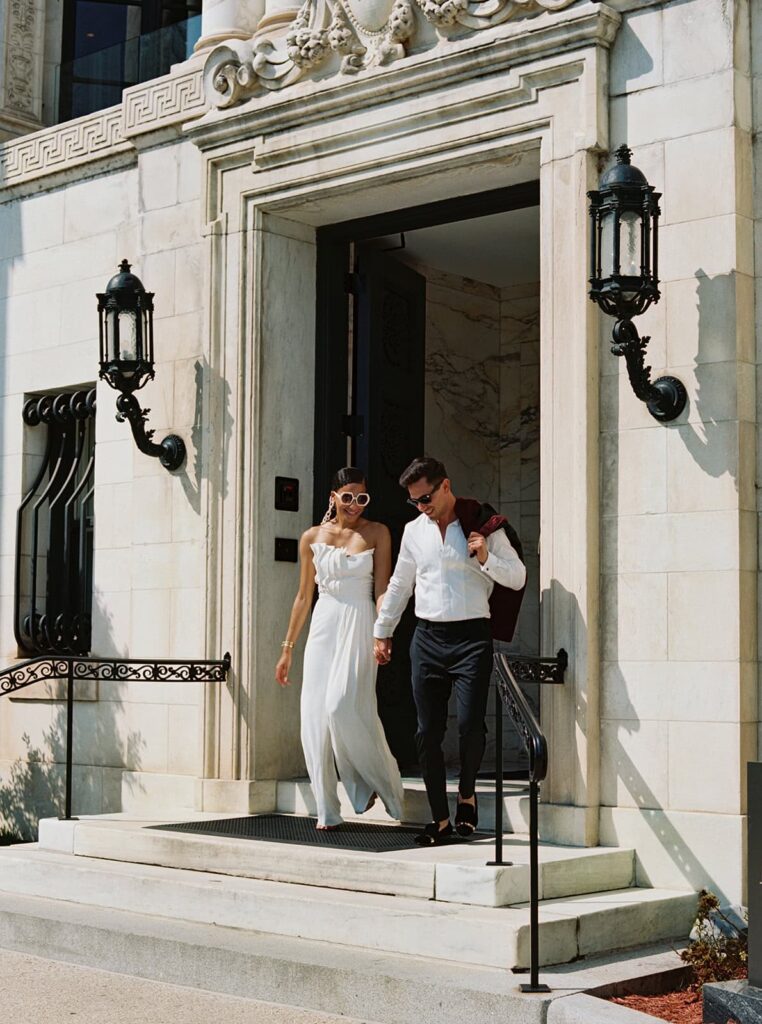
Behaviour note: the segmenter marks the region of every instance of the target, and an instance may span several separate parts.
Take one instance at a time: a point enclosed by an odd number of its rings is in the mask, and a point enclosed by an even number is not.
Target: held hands
[[[379,665],[384,665],[390,662],[392,652],[392,638],[383,639],[379,638],[374,638],[374,655],[376,660]]]
[[[291,680],[288,677],[291,665],[292,657],[292,651],[289,649],[283,649],[281,656],[276,664],[275,675],[276,680],[281,687],[285,687],[291,684]]]
[[[470,532],[467,542],[470,557],[475,555],[482,566],[486,561],[489,553],[485,537],[476,532]]]

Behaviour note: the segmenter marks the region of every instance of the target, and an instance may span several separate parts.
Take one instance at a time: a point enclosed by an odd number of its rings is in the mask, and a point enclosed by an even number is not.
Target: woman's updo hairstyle
[[[333,493],[350,484],[365,484],[367,488],[367,479],[365,474],[360,468],[348,466],[342,468],[337,471],[333,478],[331,488]],[[336,516],[336,510],[335,501],[331,493],[328,508],[320,524],[323,525],[333,520]]]

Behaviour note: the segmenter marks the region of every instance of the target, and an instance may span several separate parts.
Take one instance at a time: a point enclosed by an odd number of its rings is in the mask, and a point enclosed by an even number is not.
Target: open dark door
[[[395,560],[404,526],[416,513],[407,503],[398,482],[401,472],[414,457],[424,452],[426,279],[382,249],[357,246],[353,290],[355,300],[353,438],[354,463],[367,471],[372,499],[370,517],[387,525],[392,533],[393,556]],[[412,602],[395,633],[393,662],[379,670],[377,690],[379,710],[390,747],[401,766],[417,765],[415,746],[416,717],[411,688],[409,645],[415,623]]]

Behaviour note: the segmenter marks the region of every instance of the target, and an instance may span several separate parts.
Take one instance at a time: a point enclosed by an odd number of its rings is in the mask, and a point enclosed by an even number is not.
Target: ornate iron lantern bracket
[[[645,403],[652,416],[659,421],[666,422],[676,418],[682,411],[687,401],[686,389],[680,380],[673,376],[663,376],[654,381],[651,380],[651,367],[645,364],[645,352],[651,337],[647,336],[641,337],[632,321],[628,319],[620,319],[614,324],[611,352],[616,356],[625,358],[629,379],[635,396]]]
[[[651,381],[651,368],[645,364],[645,353],[650,337],[640,337],[632,321],[660,298],[658,271],[658,201],[660,197],[639,169],[630,165],[631,151],[623,144],[616,152],[617,164],[603,175],[599,190],[590,192],[590,297],[604,313],[616,318],[613,334],[612,354],[625,357],[630,382],[636,397],[645,403],[652,416],[660,422],[669,422],[681,414],[687,402],[687,392],[682,382],[670,375]]]
[[[120,264],[119,271],[109,282],[104,293],[98,294],[100,353],[100,377],[120,393],[117,403],[117,422],[128,420],[138,449],[146,455],[159,458],[162,465],[170,471],[180,468],[186,456],[186,447],[179,435],[169,435],[159,444],[152,441],[154,430],[146,430],[145,424],[149,410],[142,408],[133,394],[155,376],[153,348],[153,293],[147,292],[138,278],[132,274],[130,265],[125,258]]]
[[[185,459],[186,449],[184,441],[177,435],[168,435],[159,444],[152,441],[155,431],[145,426],[149,409],[142,409],[134,394],[121,393],[117,399],[117,421],[121,422],[128,421],[138,449],[145,454],[152,457],[158,457],[162,465],[169,470],[178,469]]]

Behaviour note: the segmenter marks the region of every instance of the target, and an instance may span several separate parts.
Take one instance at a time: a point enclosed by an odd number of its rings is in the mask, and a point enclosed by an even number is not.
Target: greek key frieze
[[[186,119],[203,112],[205,105],[202,74],[198,68],[182,75],[174,75],[129,88],[125,91],[123,101],[123,129],[126,137],[155,129],[158,125]]]
[[[0,176],[5,187],[11,186],[23,180],[50,174],[75,164],[88,161],[110,153],[124,141],[121,130],[121,107],[113,107],[94,115],[37,132],[5,144],[0,149]]]
[[[201,67],[184,74],[173,75],[125,90],[122,104],[85,117],[37,131],[0,145],[0,179],[6,188],[94,161],[132,150],[131,138],[171,123],[179,124],[203,113],[206,108]]]

